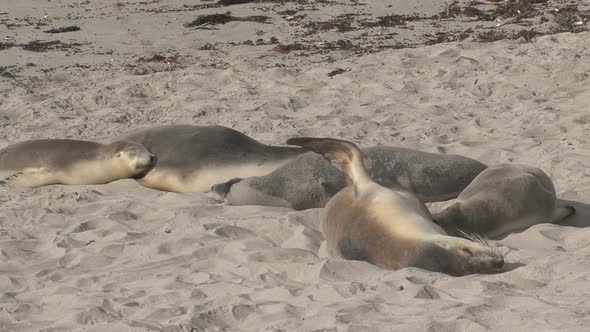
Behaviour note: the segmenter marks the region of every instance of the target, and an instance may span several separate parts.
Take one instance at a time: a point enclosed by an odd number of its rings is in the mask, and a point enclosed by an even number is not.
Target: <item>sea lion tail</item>
[[[300,146],[319,154],[330,161],[335,162],[342,172],[351,179],[355,185],[363,182],[369,179],[369,177],[363,161],[363,156],[358,146],[351,142],[343,140],[328,138],[300,137],[287,139],[286,144]]]

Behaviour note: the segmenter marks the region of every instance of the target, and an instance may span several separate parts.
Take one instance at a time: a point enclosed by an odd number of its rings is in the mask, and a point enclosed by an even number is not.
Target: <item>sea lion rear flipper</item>
[[[353,260],[366,261],[370,262],[370,257],[368,251],[360,243],[356,237],[352,236],[344,236],[338,240],[337,244],[337,248],[340,254],[344,259]]]
[[[33,188],[51,184],[57,183],[55,177],[52,173],[45,169],[38,169],[40,170],[28,171],[24,171],[18,172],[6,178],[1,181],[4,185],[10,185],[16,187],[20,187]]]
[[[365,167],[361,150],[357,145],[351,142],[343,140],[330,138],[308,137],[295,137],[287,140],[286,144],[291,145],[295,145],[303,147],[321,155],[328,160],[334,163],[346,176],[350,178],[355,186],[371,181]]]
[[[24,174],[24,172],[20,171],[15,173],[14,173],[0,180],[0,185],[4,186],[12,184],[13,186],[14,184],[14,180],[18,179],[20,176]]]
[[[552,214],[550,222],[553,223],[559,223],[563,221],[563,220],[576,212],[576,209],[572,206],[567,205],[569,206],[558,207],[554,210],[553,214]]]

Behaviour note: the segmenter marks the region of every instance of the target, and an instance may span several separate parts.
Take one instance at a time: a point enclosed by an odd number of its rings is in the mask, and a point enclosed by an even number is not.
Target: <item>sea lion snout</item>
[[[477,272],[477,270],[481,270],[481,272],[488,273],[494,273],[500,271],[504,267],[505,263],[504,256],[501,252],[494,248],[489,250],[486,256],[480,257],[481,263],[480,267],[473,272]]]
[[[504,258],[505,257],[501,256],[492,261],[492,264],[491,264],[494,269],[499,269],[503,268],[505,263]]]
[[[145,169],[151,169],[156,164],[158,160],[157,156],[153,154],[148,152],[147,154],[137,154],[135,157],[137,161],[137,164],[138,168]]]
[[[233,185],[242,181],[242,178],[234,178],[226,182],[216,184],[211,187],[208,195],[210,199],[213,203],[222,203],[226,202],[226,199],[230,192]]]
[[[232,179],[226,182],[216,184],[211,187],[210,192],[220,198],[225,198],[229,193],[233,185],[243,180],[241,179],[243,178],[232,178]]]

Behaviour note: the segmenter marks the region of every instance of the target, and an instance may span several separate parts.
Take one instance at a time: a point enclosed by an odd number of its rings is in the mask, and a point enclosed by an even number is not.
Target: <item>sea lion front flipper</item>
[[[324,188],[325,192],[331,196],[333,196],[340,191],[343,187],[341,186],[339,186],[333,183],[327,182],[322,182],[321,185]]]

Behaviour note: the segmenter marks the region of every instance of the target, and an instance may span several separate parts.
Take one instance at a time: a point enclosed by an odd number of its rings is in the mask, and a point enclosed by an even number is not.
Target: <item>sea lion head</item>
[[[244,179],[240,178],[233,178],[228,181],[221,183],[216,184],[212,186],[209,192],[213,200],[220,202],[224,202],[229,194],[234,184],[238,183]]]
[[[437,238],[427,241],[423,244],[423,249],[417,258],[414,266],[420,267],[432,271],[440,271],[455,276],[460,276],[477,273],[487,273],[496,272],[504,266],[504,258],[501,252],[496,248],[491,246],[484,238],[474,235],[468,235],[469,239],[447,236],[437,236]]]
[[[118,141],[109,145],[111,157],[118,161],[120,161],[128,168],[129,172],[137,177],[144,175],[152,168],[154,167],[157,162],[158,158],[144,146],[138,143],[129,141]]]

